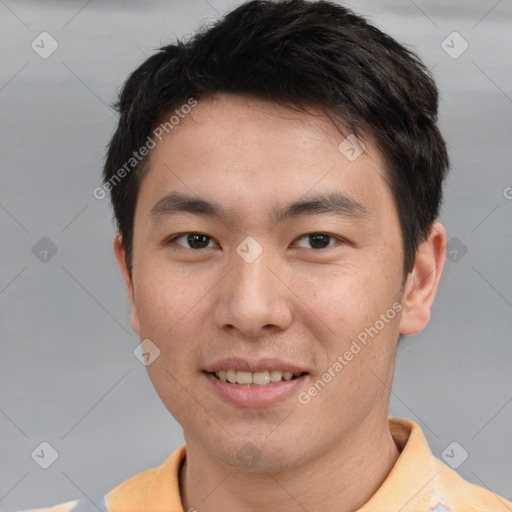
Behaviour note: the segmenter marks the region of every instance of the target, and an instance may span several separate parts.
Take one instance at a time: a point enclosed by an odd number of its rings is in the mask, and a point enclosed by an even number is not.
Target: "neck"
[[[367,425],[360,425],[355,433],[311,460],[308,464],[285,471],[256,473],[235,469],[209,457],[198,443],[187,441],[187,456],[180,470],[180,491],[184,512],[191,510],[214,512],[246,512],[258,510],[276,509],[285,512],[295,512],[301,510],[321,510],[325,512],[351,512],[363,506],[375,493],[384,481],[394,465],[400,453],[390,433],[386,417],[377,424],[369,420]]]

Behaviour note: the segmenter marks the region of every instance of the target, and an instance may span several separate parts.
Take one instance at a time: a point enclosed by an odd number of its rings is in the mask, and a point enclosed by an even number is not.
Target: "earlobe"
[[[418,248],[413,269],[409,274],[406,282],[402,304],[403,308],[400,324],[400,333],[406,335],[418,333],[426,327],[430,319],[431,309],[437,290],[441,274],[444,266],[446,249],[446,231],[442,224],[437,221],[432,224],[429,236]]]
[[[114,253],[122,274],[125,283],[130,304],[130,321],[132,329],[138,334],[140,334],[140,328],[137,310],[134,297],[134,288],[132,274],[128,266],[126,258],[126,252],[122,242],[122,237],[120,233],[116,233],[113,242],[113,247]]]

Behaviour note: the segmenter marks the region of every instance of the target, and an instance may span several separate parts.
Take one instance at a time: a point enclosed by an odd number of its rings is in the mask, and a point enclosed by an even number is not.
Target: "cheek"
[[[343,358],[343,369],[335,374],[340,376],[332,388],[351,388],[351,397],[364,396],[372,393],[373,384],[378,384],[378,379],[369,370],[378,375],[387,375],[393,355],[398,335],[398,326],[400,318],[400,307],[397,280],[388,275],[374,264],[333,273],[336,279],[318,281],[314,292],[310,291],[308,305],[310,311],[314,311],[318,316],[307,314],[315,322],[317,335],[322,322],[329,327],[322,332],[328,333],[322,340],[326,358],[322,361],[326,370],[338,361],[338,355]],[[344,398],[339,395],[330,397],[338,401]]]
[[[197,376],[196,356],[203,340],[211,333],[211,329],[205,330],[205,320],[209,314],[207,295],[215,281],[214,277],[205,279],[195,271],[185,270],[176,265],[167,265],[159,261],[148,259],[148,264],[140,267],[135,289],[135,300],[139,319],[141,339],[149,339],[159,348],[160,353],[155,363],[147,367],[148,373],[158,390],[167,387],[166,393],[184,392],[180,384],[188,386],[191,379]]]
[[[315,277],[302,282],[301,288],[308,299],[307,303],[311,311],[316,313],[329,326],[329,331],[334,338],[338,334],[341,339],[354,336],[364,327],[372,325],[387,308],[391,306],[394,296],[392,287],[383,277],[382,273],[377,272],[375,264],[362,265],[358,266],[354,265],[328,269],[325,275],[316,275]],[[333,340],[336,345],[338,340]]]
[[[158,357],[146,368],[149,377],[160,399],[174,417],[185,420],[190,411],[194,410],[194,405],[187,390],[192,387],[193,367],[191,357],[194,353],[195,340],[200,333],[200,321],[197,314],[198,303],[200,299],[195,280],[191,283],[188,278],[184,278],[179,272],[159,271],[157,265],[148,265],[141,274],[135,293],[135,298],[139,318],[141,339],[150,339],[160,350]]]
[[[178,268],[170,269],[158,262],[149,263],[139,268],[138,278],[134,287],[134,294],[141,330],[141,336],[147,337],[151,339],[160,340],[168,338],[191,309],[199,301],[200,289],[195,279],[186,277]]]

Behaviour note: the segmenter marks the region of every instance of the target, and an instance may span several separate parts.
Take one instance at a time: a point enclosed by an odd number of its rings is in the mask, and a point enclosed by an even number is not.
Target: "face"
[[[404,291],[401,286],[403,255],[399,220],[381,159],[370,140],[364,140],[364,152],[354,159],[361,147],[338,149],[344,138],[325,117],[296,113],[266,102],[224,95],[200,102],[150,153],[150,170],[141,183],[134,220],[133,271],[129,274],[119,238],[113,243],[130,296],[132,328],[160,355],[146,367],[157,393],[184,430],[186,442],[210,458],[248,471],[246,454],[256,461],[258,470],[274,471],[298,466],[341,445],[386,417],[398,334],[420,331],[426,324],[432,295],[415,300],[417,279],[410,275]],[[227,370],[229,380],[259,383],[282,379],[263,386],[223,382]],[[302,375],[292,379],[282,370]]]

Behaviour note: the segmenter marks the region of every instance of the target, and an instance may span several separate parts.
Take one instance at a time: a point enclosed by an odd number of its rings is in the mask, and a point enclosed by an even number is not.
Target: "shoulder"
[[[389,418],[390,432],[401,452],[399,457],[383,485],[363,510],[367,511],[400,509],[404,512],[414,511],[447,512],[512,512],[512,503],[503,497],[481,486],[466,480],[448,464],[434,456],[420,427],[413,421],[400,418]],[[411,498],[411,491],[416,490]]]
[[[187,445],[183,444],[168,456],[160,466],[144,470],[130,477],[116,486],[104,496],[96,499],[90,499],[86,498],[69,501],[47,508],[28,509],[15,511],[4,511],[8,512],[108,512],[114,510],[145,510],[150,506],[158,510],[181,510],[179,486],[179,468],[185,457]]]
[[[479,511],[508,512],[512,511],[512,502],[497,494],[479,485],[470,482],[466,480],[450,467],[440,460],[433,456],[434,465],[437,471],[439,488],[445,501],[458,507],[465,507],[469,510]]]
[[[7,512],[109,512],[113,502],[117,504],[119,500],[123,501],[129,498],[130,502],[130,506],[142,509],[153,476],[157,468],[145,470],[127,479],[110,491],[106,496],[95,499],[77,499],[64,502],[50,507],[27,509]]]
[[[12,511],[15,512],[107,512],[104,497],[96,500],[82,499],[77,499],[64,502],[60,504],[45,508],[27,509],[20,511]]]

